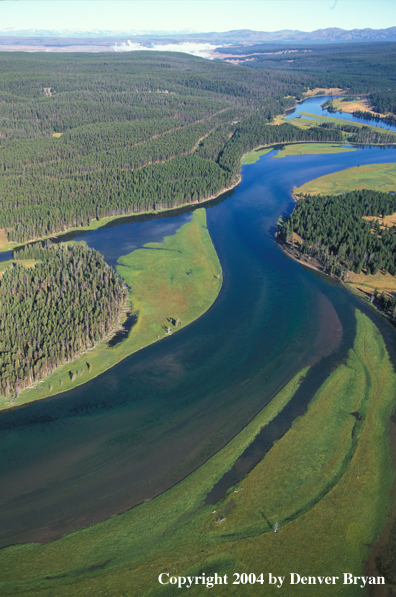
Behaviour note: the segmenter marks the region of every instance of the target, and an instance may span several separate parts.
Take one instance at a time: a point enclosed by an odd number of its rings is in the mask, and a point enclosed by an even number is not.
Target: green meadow
[[[355,151],[356,149],[352,147],[348,148],[343,147],[339,144],[329,143],[295,143],[286,145],[272,157],[276,158],[280,158],[291,155],[323,154],[327,154],[344,152]],[[264,147],[252,151],[244,156],[241,161],[241,165],[254,164],[262,156],[272,151],[275,147]]]
[[[343,147],[339,144],[325,143],[301,143],[297,144],[293,144],[287,145],[274,156],[274,158],[280,158],[288,156],[303,155],[307,155],[340,153],[345,152],[356,151],[356,148],[350,147],[351,148]]]
[[[293,194],[325,194],[323,195],[336,194],[361,189],[375,190],[385,192],[396,191],[396,165],[391,163],[386,164],[373,164],[354,167],[320,177],[306,183],[300,187],[293,189]]]
[[[157,580],[160,573],[187,576],[228,574],[229,585],[216,585],[215,596],[278,594],[280,589],[266,585],[269,572],[287,577],[292,572],[307,576],[324,575],[342,576],[345,571],[359,576],[365,574],[364,563],[385,524],[393,478],[389,450],[388,419],[394,404],[396,378],[379,331],[367,317],[357,311],[357,334],[347,361],[332,372],[313,398],[305,415],[297,419],[289,430],[271,449],[255,468],[215,506],[205,504],[205,496],[262,427],[280,411],[295,393],[306,371],[296,376],[248,426],[212,458],[176,486],[157,497],[121,515],[43,545],[27,544],[7,548],[0,551],[1,595],[35,597],[46,595],[67,597],[114,596],[165,597],[180,592],[175,586],[161,586]],[[342,585],[342,579],[338,585],[321,585],[320,594],[344,597],[369,594],[358,586]],[[264,573],[265,585],[232,585],[235,572],[259,575]],[[290,586],[286,580],[281,590],[283,595],[298,596],[309,591],[303,584]],[[206,588],[194,585],[187,591],[194,596],[202,595]],[[313,595],[319,594],[314,587],[309,588]]]
[[[242,159],[241,160],[241,165],[245,165],[252,164],[258,161],[258,160],[261,156],[266,154],[273,150],[273,148],[271,147],[262,147],[264,148],[259,148],[252,151],[244,155]]]
[[[174,236],[166,237],[163,243],[149,243],[143,248],[121,258],[117,270],[129,286],[129,306],[131,311],[137,315],[137,322],[125,340],[111,348],[107,346],[108,338],[73,361],[64,365],[51,375],[31,388],[26,389],[13,399],[0,397],[0,409],[29,402],[71,389],[95,377],[132,353],[168,335],[168,327],[171,334],[195,320],[211,306],[220,291],[222,280],[221,266],[206,226],[206,210],[202,208],[194,211],[191,221],[180,228]]]

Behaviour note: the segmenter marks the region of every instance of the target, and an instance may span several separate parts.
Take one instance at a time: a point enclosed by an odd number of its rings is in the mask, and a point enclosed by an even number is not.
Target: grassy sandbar
[[[245,165],[252,164],[258,161],[258,160],[261,156],[266,154],[270,152],[274,148],[270,147],[266,147],[262,148],[256,149],[244,155],[241,161],[241,165]]]
[[[281,158],[287,156],[302,155],[329,154],[356,151],[356,148],[352,147],[344,147],[340,144],[328,143],[300,143],[296,144],[287,145],[274,156],[274,158]]]

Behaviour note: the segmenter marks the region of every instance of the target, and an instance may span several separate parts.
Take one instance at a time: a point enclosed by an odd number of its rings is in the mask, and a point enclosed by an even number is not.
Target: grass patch
[[[291,155],[320,154],[340,153],[341,152],[354,151],[357,149],[352,147],[350,148],[343,147],[339,144],[323,143],[295,143],[293,144],[285,145],[283,149],[277,152],[273,157],[275,158],[279,158]],[[244,156],[241,161],[242,166],[255,163],[261,156],[266,154],[273,150],[273,147],[267,147],[254,150]],[[281,117],[278,118],[277,122],[272,124],[282,124],[282,122],[286,122],[286,120],[280,120]]]
[[[163,337],[169,327],[172,333],[181,325],[185,325],[198,318],[214,301],[221,287],[221,268],[206,228],[206,213],[203,209],[194,211],[193,222],[182,227],[174,237],[166,237],[163,244],[157,243],[147,243],[145,247],[119,259],[117,269],[118,273],[124,278],[131,289],[134,310],[140,314],[134,332],[146,343]]]
[[[169,326],[175,332],[178,327],[187,325],[197,318],[209,308],[217,296],[222,284],[221,267],[206,226],[206,211],[202,208],[194,211],[192,221],[181,227],[174,236],[166,237],[163,243],[149,243],[146,248],[135,251],[119,260],[118,270],[130,287],[130,301],[133,311],[138,313],[138,320],[127,338],[112,348],[107,347],[107,339],[72,362],[67,363],[34,387],[23,391],[13,401],[0,396],[0,409],[46,397],[70,389],[95,377],[132,353],[165,336]],[[180,324],[175,324],[179,318]],[[72,381],[70,371],[74,377]]]
[[[7,235],[5,229],[0,229],[0,252],[3,252],[12,250],[16,245],[16,243],[9,243]]]
[[[261,156],[266,154],[270,152],[274,148],[270,147],[264,147],[266,148],[262,148],[256,149],[244,155],[241,161],[241,165],[245,165],[252,164],[258,161],[258,160]]]
[[[387,296],[392,297],[396,295],[396,278],[388,273],[385,274],[380,271],[376,275],[360,273],[362,274],[357,274],[354,272],[348,272],[346,279],[346,284],[352,291],[356,291],[359,296],[362,296],[369,300],[374,293],[375,289],[377,289],[380,295],[383,291]]]
[[[310,89],[303,94],[305,98],[315,96],[326,95],[339,94],[343,92],[344,91],[340,88],[327,88],[317,87],[311,90],[312,89]]]
[[[56,133],[54,133],[56,132],[52,133],[52,136],[55,138],[59,138],[61,137],[63,133],[58,133],[60,132]]]
[[[277,587],[232,585],[234,572],[273,574],[287,576],[281,593],[293,597],[307,594],[306,586],[290,586],[287,581],[290,571],[308,576],[321,575],[364,574],[364,562],[385,523],[393,477],[389,452],[388,420],[395,398],[396,377],[388,357],[382,337],[369,319],[357,311],[357,336],[347,362],[334,371],[315,395],[307,411],[273,447],[264,458],[229,495],[214,508],[203,504],[206,493],[231,465],[265,422],[272,419],[293,395],[299,382],[298,376],[232,441],[190,476],[162,495],[119,516],[44,545],[27,544],[4,549],[0,553],[0,564],[2,572],[1,594],[34,597],[48,591],[63,597],[132,594],[149,597],[175,595],[175,589],[170,586],[160,587],[157,578],[162,571],[171,575],[229,574],[229,585],[216,587],[216,596],[278,594]],[[320,595],[347,597],[367,594],[364,589],[342,584],[342,578],[337,585],[321,586]],[[194,596],[203,595],[203,586],[192,586],[188,592]],[[279,524],[278,533],[273,532],[275,523]]]
[[[382,229],[388,226],[388,228],[396,226],[396,213],[394,213],[384,217],[370,216],[363,216],[363,218],[367,221],[374,221],[378,219],[379,221],[380,226]]]
[[[373,164],[349,168],[344,170],[323,176],[308,182],[301,186],[293,189],[293,194],[297,195],[304,194],[316,195],[314,194],[333,195],[360,189],[367,189],[385,192],[396,191],[396,164]]]
[[[333,99],[333,107],[342,112],[352,113],[356,111],[369,112],[374,116],[379,115],[371,110],[367,99],[359,99],[361,100],[356,99],[344,102],[342,98]]]
[[[339,144],[323,143],[302,143],[300,144],[295,144],[287,145],[274,156],[274,158],[281,158],[286,156],[318,154],[328,154],[346,152],[352,151],[356,151],[356,148],[350,147],[343,147]]]
[[[25,267],[30,268],[34,267],[37,262],[36,260],[31,259],[27,259],[25,260],[20,260],[16,261],[14,260],[10,260],[3,262],[0,263],[0,277],[5,270],[17,264],[21,265]]]

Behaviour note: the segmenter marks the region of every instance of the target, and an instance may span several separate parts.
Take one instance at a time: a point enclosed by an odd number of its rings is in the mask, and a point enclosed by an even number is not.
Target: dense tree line
[[[9,233],[9,239],[18,242],[51,234],[53,232],[86,225],[93,219],[130,213],[169,208],[179,205],[200,200],[218,193],[229,184],[230,176],[214,162],[189,155],[184,157],[176,158],[162,164],[150,165],[135,171],[127,169],[121,170],[115,167],[62,179],[29,176],[25,178],[22,187],[15,178],[8,181],[7,190],[2,199],[3,208],[0,212],[0,227],[14,227]]]
[[[18,242],[89,224],[92,219],[143,211],[164,209],[191,202],[199,201],[235,184],[240,172],[240,159],[243,154],[261,144],[296,141],[343,141],[342,133],[337,130],[328,131],[317,126],[305,131],[288,124],[277,126],[268,125],[257,114],[237,126],[233,134],[226,130],[218,129],[204,140],[195,153],[133,170],[127,167],[121,168],[116,159],[110,159],[105,167],[90,171],[69,173],[61,169],[59,175],[38,172],[33,168],[23,176],[3,176],[0,180],[0,228],[9,229],[9,239]],[[206,159],[199,157],[206,147],[211,159]],[[215,155],[221,146],[221,151],[214,162]]]
[[[343,278],[345,273],[349,270],[359,273],[375,274],[380,270],[396,276],[396,229],[386,227],[382,229],[377,219],[396,212],[396,195],[370,190],[357,190],[335,196],[309,195],[305,196],[299,201],[290,217],[284,221],[280,231],[281,236],[289,242],[292,238],[293,232],[297,233],[304,241],[300,252],[315,257],[324,264],[326,272]],[[377,218],[374,222],[365,220],[362,216],[373,216]],[[396,306],[396,298],[393,303],[387,306],[393,310]]]
[[[370,105],[374,111],[384,114],[390,113],[396,115],[396,98],[394,92],[386,91],[383,91],[370,94],[368,98]]]
[[[325,122],[319,125],[322,128],[329,130],[338,130],[348,134],[344,140],[351,143],[362,144],[380,144],[384,145],[389,144],[395,144],[396,140],[396,136],[394,132],[383,129],[372,127],[374,126],[358,126],[341,121],[340,123]]]
[[[230,140],[219,155],[218,162],[221,167],[226,170],[233,173],[239,173],[239,164],[241,156],[245,153],[260,145],[267,145],[299,141],[315,141],[319,142],[328,141],[342,142],[343,138],[342,134],[340,130],[329,130],[319,127],[313,127],[307,130],[298,128],[288,123],[276,126],[269,125],[264,119],[254,115],[247,119],[238,127]]]
[[[32,259],[37,261],[33,269],[17,264],[4,272],[0,282],[0,392],[6,395],[18,393],[28,385],[45,377],[62,364],[69,361],[79,353],[93,346],[109,333],[119,324],[126,297],[125,285],[112,268],[105,263],[100,253],[79,245],[69,247],[64,245],[42,247],[37,244],[25,247],[14,256],[18,259]]]
[[[381,120],[392,124],[396,121],[396,116],[395,116],[391,114],[386,114],[386,116],[374,116],[371,112],[367,111],[362,111],[358,110],[353,112],[353,116],[366,120],[380,122]]]

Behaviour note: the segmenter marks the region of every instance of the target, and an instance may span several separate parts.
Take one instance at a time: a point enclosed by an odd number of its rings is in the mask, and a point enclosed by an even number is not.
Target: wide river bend
[[[274,241],[274,228],[280,214],[288,214],[293,210],[292,188],[319,176],[359,164],[396,162],[396,148],[364,148],[354,152],[273,159],[274,151],[264,156],[256,163],[242,168],[242,181],[238,188],[206,204],[208,227],[223,268],[224,282],[217,300],[203,316],[191,325],[129,357],[102,375],[75,390],[0,414],[0,546],[34,540],[47,540],[119,513],[153,497],[180,480],[201,464],[239,432],[291,377],[307,364],[314,365],[291,410],[286,409],[275,424],[282,434],[308,402],[317,387],[335,366],[344,359],[353,341],[355,329],[354,309],[358,306],[373,319],[383,335],[392,359],[396,363],[395,332],[389,322],[359,301],[336,282],[287,258]],[[109,263],[115,264],[118,258],[146,242],[160,240],[190,219],[193,207],[161,215],[122,219],[96,231],[77,236],[102,252]]]

